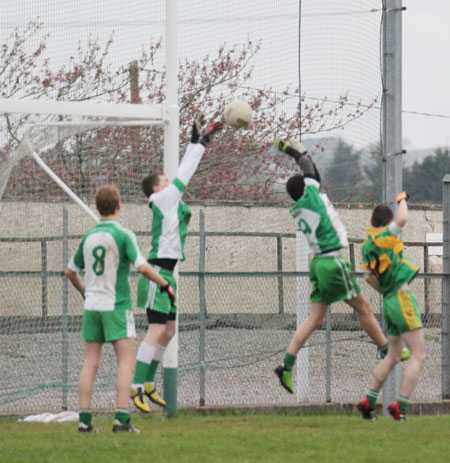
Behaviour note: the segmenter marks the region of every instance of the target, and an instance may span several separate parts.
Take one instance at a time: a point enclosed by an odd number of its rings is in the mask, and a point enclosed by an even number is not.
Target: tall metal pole
[[[62,410],[68,410],[68,351],[69,353],[68,339],[68,279],[63,277],[62,302],[62,320],[61,324],[62,346],[61,352],[62,358]],[[63,247],[62,251],[63,257],[63,269],[65,270],[67,267],[69,259],[68,252],[68,212],[65,206],[63,208],[63,239],[62,243]]]
[[[442,399],[446,400],[450,399],[450,300],[449,302],[450,294],[450,174],[446,174],[443,180],[443,271],[445,275],[442,285],[442,308],[443,312],[442,317]]]
[[[396,207],[396,196],[402,189],[402,101],[401,97],[402,91],[402,0],[383,0],[383,48],[382,52],[383,70],[382,134],[383,140],[383,202],[389,205],[394,211]],[[402,369],[401,365],[397,365],[389,376],[383,388],[383,414],[387,414],[387,408],[392,401],[396,400],[399,389]]]
[[[199,406],[204,406],[206,402],[206,372],[205,353],[206,331],[205,323],[206,321],[206,300],[205,277],[204,273],[205,271],[206,247],[205,226],[205,219],[203,210],[200,210],[199,219],[200,219],[199,236],[200,245],[199,258],[199,296],[200,302],[199,325],[200,323],[199,332],[199,357],[200,369],[199,373],[200,377],[200,383],[199,392],[200,396],[199,401]]]

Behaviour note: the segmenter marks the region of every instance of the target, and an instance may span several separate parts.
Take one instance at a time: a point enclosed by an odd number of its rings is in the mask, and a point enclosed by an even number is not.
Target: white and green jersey
[[[311,178],[305,177],[305,189],[304,193],[290,209],[291,214],[297,222],[300,229],[305,235],[312,251],[316,254],[322,254],[330,251],[337,250],[348,245],[348,243],[345,229],[337,214],[336,210],[329,200],[326,194],[320,192],[320,183],[316,180]]]
[[[98,224],[85,234],[77,250],[71,260],[68,267],[78,273],[84,269],[85,299],[84,309],[95,311],[112,311],[116,309],[132,309],[129,280],[130,264],[137,268],[146,262],[139,248],[136,237],[133,232],[123,227],[115,220],[102,220]]]
[[[182,196],[188,183],[196,170],[206,148],[200,143],[194,144],[190,143],[188,146],[178,170],[177,176],[170,185],[158,192],[149,196],[149,206],[152,210],[153,214],[152,225],[152,248],[149,255],[149,259],[155,259],[164,258],[180,260],[184,260],[184,246],[187,234],[187,227],[191,216],[191,212],[189,208],[182,200]]]

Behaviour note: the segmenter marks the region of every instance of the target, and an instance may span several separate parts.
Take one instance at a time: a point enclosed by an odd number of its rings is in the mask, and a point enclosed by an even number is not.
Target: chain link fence
[[[204,201],[194,206],[186,250],[187,260],[180,268],[179,406],[300,401],[280,388],[273,373],[296,326],[299,300],[307,294],[306,274],[297,272],[295,224],[288,215],[284,179],[294,168],[269,150],[275,136],[301,138],[317,163],[330,199],[343,202],[377,200],[381,198],[382,154],[380,127],[382,94],[381,57],[381,30],[384,2],[380,0],[266,1],[251,2],[208,0],[178,0],[179,63],[180,153],[185,150],[194,113],[202,109],[210,120],[221,116],[222,107],[233,98],[244,98],[252,104],[254,117],[248,131],[226,131],[224,137],[206,154],[186,192],[185,199]],[[80,237],[93,225],[91,218],[71,204],[28,156],[15,163],[9,157],[22,139],[25,122],[48,122],[48,118],[11,114],[0,121],[0,209],[0,414],[77,408],[77,382],[82,360],[80,329],[82,310],[79,297],[63,277],[63,270]],[[14,0],[2,3],[1,56],[5,71],[0,76],[2,98],[153,104],[164,101],[165,1],[121,0],[75,2]],[[148,210],[137,185],[150,168],[163,168],[163,138],[161,128],[115,127],[60,138],[61,130],[46,127],[45,142],[58,137],[50,149],[43,143],[41,157],[89,206],[96,186],[107,182],[119,185],[124,201],[120,221],[137,232],[144,254],[150,247]],[[302,355],[306,369],[297,373],[303,401],[357,401],[365,390],[375,362],[375,349],[346,305],[335,304],[323,327],[314,333]],[[424,316],[428,359],[412,400],[437,400],[442,394],[442,344],[442,264],[439,257],[427,255],[426,232],[442,230],[442,211],[431,206],[414,212],[405,234],[409,257],[426,271],[413,284]],[[359,245],[370,216],[370,208],[347,206],[339,210],[353,243],[347,252],[360,279]],[[115,359],[111,346],[105,345],[94,397],[94,409],[110,409],[114,402]],[[361,283],[380,319],[380,297]],[[145,314],[137,313],[138,342],[146,330]],[[200,226],[200,209],[205,210],[204,226]],[[221,205],[207,203],[210,198],[223,200]],[[132,276],[132,295],[136,292],[136,277]],[[249,202],[236,207],[230,200]]]
[[[307,273],[296,272],[296,237],[294,221],[288,216],[287,207],[202,206],[193,205],[194,218],[186,246],[188,261],[180,266],[180,294],[178,396],[179,406],[257,404],[297,402],[299,396],[287,394],[279,385],[273,370],[280,362],[297,323],[298,283],[307,279]],[[69,205],[58,209],[68,217],[61,221],[61,231],[47,228],[45,236],[18,239],[13,237],[0,239],[2,262],[0,273],[0,299],[2,303],[0,322],[0,353],[2,374],[0,378],[0,413],[11,413],[77,408],[77,383],[82,361],[82,344],[80,334],[82,306],[79,296],[67,283],[61,270],[64,256],[72,253],[82,235],[71,232],[78,227],[76,206]],[[362,329],[352,310],[344,303],[333,304],[324,325],[312,335],[306,348],[307,371],[299,371],[297,387],[303,391],[301,400],[311,402],[356,402],[365,391],[376,360],[376,348]],[[414,262],[429,270],[418,276],[412,286],[423,315],[428,358],[412,400],[417,401],[437,400],[442,397],[442,270],[440,260],[428,256],[429,243],[406,240],[407,254]],[[94,409],[110,409],[114,404],[115,358],[111,346],[105,345],[94,396]],[[361,286],[381,322],[381,298],[361,280],[360,245],[362,238],[352,238],[345,255],[354,264]],[[430,211],[414,209],[410,220],[417,223],[425,212],[435,227],[439,227],[440,210],[436,210],[430,219]],[[356,223],[371,210],[356,207],[342,214]],[[147,324],[145,313],[135,312],[139,341],[145,333]],[[140,231],[138,237],[142,248],[149,238],[148,233]],[[137,278],[133,274],[131,281],[134,295]],[[51,209],[51,218],[56,219],[55,210]]]

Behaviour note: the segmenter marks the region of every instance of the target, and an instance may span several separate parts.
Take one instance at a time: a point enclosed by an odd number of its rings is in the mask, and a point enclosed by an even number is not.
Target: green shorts
[[[168,292],[161,293],[159,285],[154,282],[149,280],[141,275],[139,275],[138,284],[137,306],[140,308],[148,309],[167,314],[176,314],[177,310],[176,299],[172,304],[167,293]],[[176,280],[173,271],[162,268],[157,266],[153,266],[156,271],[165,279],[167,280],[174,290],[176,295]]]
[[[339,256],[315,256],[310,263],[310,280],[313,288],[310,297],[311,302],[324,302],[328,305],[336,301],[350,299],[357,296],[361,291],[356,279],[353,274],[350,262]]]
[[[81,335],[83,339],[87,341],[100,342],[100,343],[109,342],[124,338],[136,338],[136,333],[133,312],[130,310],[118,309],[111,311],[94,311],[85,309],[83,314]]]
[[[391,336],[398,336],[406,332],[421,328],[422,328],[422,322],[416,298],[409,290],[404,290],[400,291],[395,291],[383,297],[383,313],[387,329],[387,334]]]

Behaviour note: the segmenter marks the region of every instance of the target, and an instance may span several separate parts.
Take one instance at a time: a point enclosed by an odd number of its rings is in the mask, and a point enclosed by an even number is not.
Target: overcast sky
[[[403,15],[403,131],[405,148],[410,149],[423,148],[450,145],[450,29],[449,25],[450,15],[450,0],[404,0],[403,3],[407,8]],[[445,118],[409,114],[408,111],[436,114],[446,116]]]

